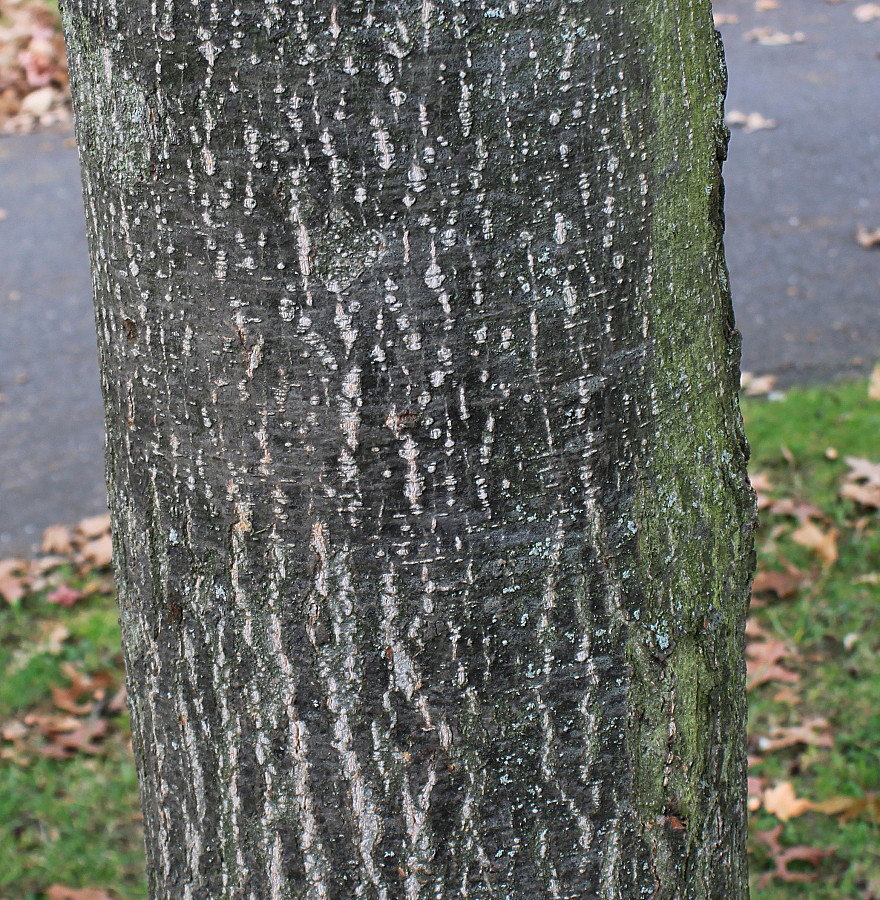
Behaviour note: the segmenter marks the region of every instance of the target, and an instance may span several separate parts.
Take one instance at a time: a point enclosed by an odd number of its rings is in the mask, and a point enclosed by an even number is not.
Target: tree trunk
[[[121,615],[153,898],[528,900],[540,898],[746,898],[743,632],[751,559],[752,503],[737,405],[738,355],[722,252],[723,65],[708,0],[331,0],[69,1],[64,2],[89,229],[107,421],[107,459]]]

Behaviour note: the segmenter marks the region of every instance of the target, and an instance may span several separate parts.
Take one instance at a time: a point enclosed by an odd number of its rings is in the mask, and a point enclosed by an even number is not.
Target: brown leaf
[[[70,663],[62,663],[61,668],[64,673],[72,682],[70,687],[64,688],[54,685],[50,685],[54,704],[61,710],[78,715],[84,715],[90,713],[95,706],[90,700],[102,700],[106,694],[106,689],[112,685],[113,681],[112,676],[106,672],[98,672],[91,676],[82,674]],[[81,702],[88,698],[89,702]]]
[[[757,496],[757,508],[760,510],[769,506],[773,501],[768,495],[773,489],[769,476],[764,472],[758,473],[750,474],[750,479],[751,485]]]
[[[48,900],[113,900],[112,896],[103,890],[91,888],[76,889],[57,884],[48,888],[46,895]]]
[[[14,558],[0,561],[0,595],[11,605],[16,604],[26,593],[30,583],[29,561],[23,559]]]
[[[813,810],[831,815],[840,815],[842,822],[846,822],[865,813],[875,822],[880,823],[880,797],[870,793],[860,798],[836,797],[812,805]]]
[[[842,498],[848,499],[852,500],[862,506],[869,508],[880,509],[880,485],[870,484],[861,484],[849,483],[842,486],[839,493]]]
[[[749,676],[748,685],[748,691],[752,691],[759,686],[772,681],[794,684],[800,681],[800,675],[775,664],[767,665],[755,665],[747,662],[747,671]]]
[[[69,528],[61,525],[54,525],[48,527],[44,532],[41,547],[41,552],[45,554],[65,556],[71,553],[73,548],[72,541],[72,536]]]
[[[757,742],[758,749],[765,753],[802,744],[829,748],[833,747],[833,740],[829,732],[830,727],[827,721],[821,718],[815,718],[798,725],[786,727],[778,726],[772,729],[769,737],[760,737]]]
[[[776,381],[776,376],[772,375],[767,375],[759,376],[749,372],[741,372],[741,389],[745,392],[747,396],[758,396],[769,393],[774,388]],[[745,121],[732,123],[728,119],[728,124],[745,124],[748,119],[746,116]],[[775,121],[773,124],[769,127],[775,127]],[[737,116],[744,116],[741,112]]]
[[[760,571],[756,573],[752,587],[753,593],[772,593],[782,600],[794,596],[800,587],[808,578],[808,574],[792,567],[789,571],[784,572],[774,571]]]
[[[94,742],[96,738],[103,737],[107,730],[107,721],[99,718],[86,721],[78,726],[75,730],[55,733],[51,738],[50,746],[39,748],[38,752],[42,755],[57,758],[61,758],[74,755],[77,751],[95,755],[103,753],[103,745]]]
[[[760,624],[754,616],[748,616],[746,623],[745,632],[747,637],[752,639],[763,638],[767,636],[767,632]]]
[[[89,517],[80,521],[76,527],[77,532],[83,536],[86,540],[90,540],[110,534],[110,517],[108,513],[96,516]]]
[[[868,396],[870,400],[880,401],[880,364],[877,364],[872,371],[869,382],[868,392]]]
[[[62,585],[57,588],[48,594],[46,598],[47,602],[57,604],[64,607],[71,607],[85,596],[83,592],[72,588],[67,585]]]
[[[801,815],[811,809],[810,801],[796,796],[793,786],[790,782],[782,782],[775,787],[765,789],[762,796],[763,805],[765,810],[784,822]]]
[[[872,485],[880,485],[880,463],[874,463],[866,459],[855,457],[846,457],[845,460],[851,471],[847,475],[847,480],[851,481],[862,482]]]
[[[54,705],[61,710],[77,715],[87,715],[93,708],[93,703],[89,702],[85,703],[80,703],[76,702],[80,694],[72,688],[63,689],[55,685],[50,685]]]
[[[824,512],[818,507],[813,504],[793,498],[783,498],[773,502],[769,508],[769,512],[775,515],[784,516],[795,518],[802,522],[807,519],[811,518],[824,519]]]
[[[748,775],[748,809],[753,812],[759,810],[762,802],[761,798],[766,782],[766,778],[758,776]]]
[[[716,28],[722,25],[731,24],[736,24],[740,21],[738,15],[729,13],[714,13],[713,17],[713,21]]]
[[[16,741],[21,739],[29,733],[29,728],[23,723],[16,720],[5,722],[0,729],[0,737],[7,741]]]
[[[822,531],[813,521],[806,521],[792,533],[791,537],[794,542],[814,552],[826,568],[831,566],[838,560],[837,541],[839,533],[835,527],[826,532]]]
[[[800,679],[799,674],[788,670],[777,664],[780,660],[791,654],[785,644],[777,639],[770,639],[765,641],[757,641],[751,642],[747,645],[746,652],[749,658],[747,662],[748,690],[752,692],[756,687],[771,681],[778,681],[791,684],[797,683]]]
[[[102,567],[110,565],[112,558],[112,541],[109,533],[102,536],[88,541],[83,547],[81,553],[83,560],[93,567]]]
[[[759,12],[774,10],[778,8],[778,0],[755,0],[754,9]]]
[[[773,700],[778,703],[783,703],[791,705],[796,705],[801,701],[796,691],[787,686],[779,689],[773,697]]]
[[[770,881],[777,878],[785,882],[806,882],[816,880],[817,875],[813,873],[797,872],[791,872],[788,868],[789,863],[797,861],[808,863],[815,866],[828,856],[832,855],[834,851],[822,850],[801,845],[789,848],[782,848],[779,839],[784,825],[780,824],[768,831],[757,831],[756,835],[769,849],[774,865],[774,870],[764,873],[758,881],[757,886],[758,890],[763,890]]]

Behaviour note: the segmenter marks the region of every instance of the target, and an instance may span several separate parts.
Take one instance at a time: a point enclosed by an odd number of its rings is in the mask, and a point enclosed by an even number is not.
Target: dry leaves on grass
[[[880,19],[880,4],[874,2],[857,5],[853,10],[853,16],[858,22],[865,23]]]
[[[791,539],[796,543],[808,549],[816,555],[825,568],[831,567],[838,560],[837,540],[839,536],[839,530],[834,527],[825,532],[813,522],[807,520],[791,534]]]
[[[58,17],[49,4],[38,0],[0,0],[0,132],[27,131],[38,125],[48,125],[69,120],[69,80],[65,50]]]
[[[803,32],[785,33],[769,27],[760,27],[749,31],[744,34],[744,38],[748,41],[758,43],[765,46],[778,46],[802,43],[806,40],[806,36]]]
[[[795,862],[802,862],[816,867],[826,858],[832,855],[834,851],[800,845],[787,848],[782,847],[779,840],[783,827],[781,823],[769,831],[758,831],[756,836],[768,847],[775,869],[763,874],[759,879],[757,885],[758,890],[763,890],[771,880],[776,879],[786,882],[808,882],[817,880],[818,873],[790,871],[789,864]]]
[[[739,110],[731,110],[724,118],[729,127],[741,127],[745,133],[750,133],[761,130],[768,130],[776,128],[777,124],[776,120],[767,118],[757,112],[745,113]],[[768,388],[762,393],[765,393],[771,389],[776,379],[772,379]]]
[[[112,556],[112,544],[109,514],[85,518],[73,528],[58,525],[49,527],[44,533],[41,549],[44,556],[35,560],[20,558],[0,560],[0,597],[10,604],[18,603],[27,593],[49,588],[56,588],[48,597],[49,602],[70,606],[80,598],[73,596],[72,589],[59,584],[48,577],[54,569],[65,563],[74,563],[82,574],[97,569],[103,569],[110,565]]]

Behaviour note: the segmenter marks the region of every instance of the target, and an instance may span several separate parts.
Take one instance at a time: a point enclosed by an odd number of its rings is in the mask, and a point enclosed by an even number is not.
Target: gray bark
[[[720,239],[723,66],[707,0],[389,0],[65,1],[64,6],[89,230],[108,434],[107,459],[121,615],[153,897],[282,899],[745,898],[742,633],[751,556],[752,503],[736,398],[738,355]]]

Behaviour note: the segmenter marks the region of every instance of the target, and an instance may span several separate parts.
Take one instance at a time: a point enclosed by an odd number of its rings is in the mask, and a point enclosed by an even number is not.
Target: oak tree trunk
[[[745,899],[742,633],[751,560],[752,504],[736,398],[738,353],[722,253],[723,61],[706,0],[218,0],[64,0],[91,251],[107,422],[107,460],[121,616],[153,897],[168,900],[667,898]]]

